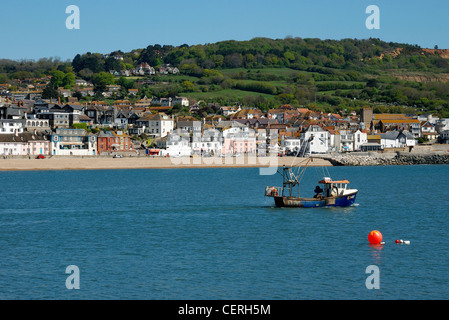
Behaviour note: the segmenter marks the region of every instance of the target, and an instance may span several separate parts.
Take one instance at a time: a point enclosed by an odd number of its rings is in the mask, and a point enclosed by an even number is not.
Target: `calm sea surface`
[[[349,179],[353,188],[359,189],[357,205],[347,208],[305,209],[278,209],[273,206],[273,199],[264,197],[265,185],[281,185],[281,175],[261,176],[258,169],[119,170],[93,171],[0,172],[0,299],[296,299],[449,299],[449,166],[389,166],[385,167],[333,167],[328,169],[333,179]],[[301,192],[312,191],[323,176],[323,168],[309,168],[302,182]],[[80,290],[66,289],[66,268],[75,264],[80,270]],[[368,290],[365,283],[370,274],[365,271],[371,265],[378,266],[380,289]],[[368,233],[376,229],[382,232],[386,245],[370,246],[367,239]],[[411,240],[411,245],[396,245],[395,239]]]

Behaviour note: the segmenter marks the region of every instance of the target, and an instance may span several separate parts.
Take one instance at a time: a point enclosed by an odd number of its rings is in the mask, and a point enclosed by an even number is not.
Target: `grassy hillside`
[[[60,85],[71,87],[71,72],[77,77],[92,81],[98,93],[108,84],[119,83],[126,89],[133,88],[140,89],[136,99],[145,96],[165,96],[182,95],[196,101],[201,100],[223,104],[240,103],[265,110],[283,104],[307,107],[328,112],[337,112],[343,110],[357,110],[366,106],[372,106],[383,112],[430,112],[449,118],[449,50],[424,49],[415,45],[387,42],[376,39],[360,40],[356,39],[330,40],[291,38],[281,39],[256,38],[248,41],[224,41],[211,44],[188,46],[153,45],[126,53],[119,51],[106,55],[95,53],[78,54],[71,63],[49,60],[35,62],[16,62],[0,60],[0,83],[49,74],[54,75],[56,70],[65,72],[58,75],[60,81],[53,81],[52,86]],[[156,68],[165,64],[177,67],[181,72],[176,75],[159,75],[142,77],[152,81],[144,85],[138,81],[141,77],[112,78],[107,75],[110,71],[132,70],[144,62]],[[119,96],[126,96],[125,89]]]

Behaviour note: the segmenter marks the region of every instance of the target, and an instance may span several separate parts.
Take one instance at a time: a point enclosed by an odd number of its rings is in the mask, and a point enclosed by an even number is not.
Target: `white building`
[[[201,134],[202,126],[202,122],[197,120],[178,120],[177,123],[177,129],[180,129],[183,133],[187,133],[191,134],[193,133],[197,133]]]
[[[173,100],[171,97],[165,98],[161,98],[153,97],[151,101],[151,105],[162,106],[169,107],[173,106]]]
[[[94,135],[89,133],[83,129],[56,129],[56,132],[52,134],[51,139],[51,155],[65,155],[82,156],[86,156],[95,155],[97,150],[97,137]]]
[[[302,146],[301,154],[325,153],[327,153],[329,148],[329,132],[317,125],[310,125],[301,135],[301,140],[303,141]]]
[[[359,130],[354,132],[351,130],[341,130],[336,134],[332,136],[334,137],[333,144],[333,149],[338,152],[345,152],[360,151],[362,145],[368,142],[367,134]]]
[[[170,117],[164,113],[160,113],[156,114],[146,115],[136,121],[136,126],[144,128],[144,133],[151,135],[155,137],[164,137],[171,132],[173,132],[174,126],[174,120]]]
[[[212,155],[217,156],[222,154],[222,149],[223,145],[222,138],[222,133],[218,130],[211,128],[207,128],[209,129],[205,129],[200,137],[194,136],[191,144],[192,154],[208,155]]]
[[[130,111],[128,110],[120,110],[114,120],[114,123],[117,127],[124,128],[128,125],[128,120],[130,115]]]
[[[384,148],[397,148],[412,147],[416,145],[416,141],[414,137],[414,135],[409,132],[404,130],[403,132],[395,131],[391,131],[381,134],[380,135],[381,139],[380,143],[383,149]]]
[[[0,155],[5,156],[15,155],[16,156],[33,156],[42,154],[43,155],[49,155],[49,151],[50,143],[47,138],[45,134],[34,131],[35,132],[28,132],[9,134],[0,134]]]
[[[193,153],[190,144],[190,139],[189,135],[182,134],[179,129],[167,135],[166,139],[165,148],[165,152],[162,154],[171,156],[169,157],[189,156]]]
[[[23,126],[23,122],[24,121],[20,120],[4,119],[6,120],[0,120],[0,134],[7,134],[22,133],[24,130]]]
[[[419,121],[424,122],[429,122],[433,124],[436,124],[440,119],[440,118],[435,116],[431,114],[421,114],[423,115],[419,115],[416,117]]]
[[[354,151],[354,135],[352,131],[350,130],[341,130],[338,132],[340,133],[335,135],[334,145],[335,149],[335,151],[340,152],[349,152]]]
[[[357,130],[354,134],[354,150],[357,151],[361,151],[361,146],[367,143],[368,143],[367,134],[366,132],[363,132],[359,130]]]
[[[220,106],[221,113],[222,111],[223,116],[228,117],[226,116],[232,115],[242,110],[240,106],[222,106],[221,108]]]
[[[303,141],[301,138],[286,137],[282,136],[281,139],[281,146],[285,151],[298,152],[302,149],[301,148]]]
[[[25,127],[27,131],[31,131],[36,130],[41,131],[50,130],[50,126],[49,121],[48,119],[39,119],[34,116],[36,115],[32,115],[35,117],[31,117],[31,115],[28,115],[25,123]]]
[[[172,104],[174,105],[179,104],[185,107],[189,107],[189,102],[188,98],[184,97],[176,97],[172,100]]]
[[[449,118],[442,118],[444,119],[439,119],[436,123],[435,128],[438,133],[440,133],[444,131],[449,130]]]
[[[75,82],[76,85],[81,86],[85,86],[89,85],[89,82],[83,79],[76,79]]]

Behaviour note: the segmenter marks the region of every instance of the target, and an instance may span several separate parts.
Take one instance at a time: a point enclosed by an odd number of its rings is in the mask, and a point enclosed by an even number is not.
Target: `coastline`
[[[45,159],[12,158],[4,159],[0,159],[0,171],[36,171],[59,170],[107,170],[130,169],[181,169],[204,168],[258,168],[278,166],[304,165],[309,158],[283,157],[273,157],[261,158],[251,157],[203,158],[199,157],[191,158],[187,157],[179,158],[149,157],[126,157],[122,158],[88,157],[50,157]],[[310,161],[309,166],[333,166],[329,160],[318,158],[314,158]]]
[[[427,153],[409,153],[405,152],[385,153],[369,152],[365,153],[354,153],[330,155],[315,155],[310,158],[283,156],[285,157],[236,157],[217,158],[213,157],[206,158],[198,157],[191,158],[187,157],[176,158],[162,157],[126,157],[122,158],[100,157],[49,157],[45,159],[31,159],[19,157],[0,159],[0,171],[39,171],[62,170],[110,170],[133,169],[183,169],[206,168],[269,168],[287,166],[303,166],[310,159],[308,166],[313,167],[348,166],[376,166],[399,165],[416,165],[449,164],[449,154],[433,152]]]

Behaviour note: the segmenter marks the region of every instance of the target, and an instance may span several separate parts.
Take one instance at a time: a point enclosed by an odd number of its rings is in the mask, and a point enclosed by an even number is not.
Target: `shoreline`
[[[286,156],[282,157],[228,157],[224,158],[206,157],[186,157],[176,158],[154,157],[127,157],[121,158],[99,157],[75,157],[55,156],[44,159],[30,159],[21,157],[4,159],[0,159],[0,171],[37,171],[82,170],[115,170],[148,169],[183,169],[216,168],[276,168],[285,166],[303,166],[310,158],[309,167],[356,166],[380,166],[403,165],[424,165],[449,164],[449,154],[444,154],[432,152],[428,153],[408,153],[404,152],[384,153],[369,152],[367,153],[354,153],[331,155],[317,155],[307,158]]]
[[[86,157],[79,158],[73,157],[51,157],[44,159],[30,159],[16,158],[0,159],[0,171],[40,171],[63,170],[110,170],[133,169],[183,169],[206,168],[277,168],[281,166],[302,165],[306,163],[309,158],[289,157],[268,157],[264,158],[248,157],[206,158],[197,157],[193,158],[186,157],[180,158],[146,157],[126,157],[122,158]],[[309,166],[333,166],[329,160],[318,158],[314,158],[309,162]]]

